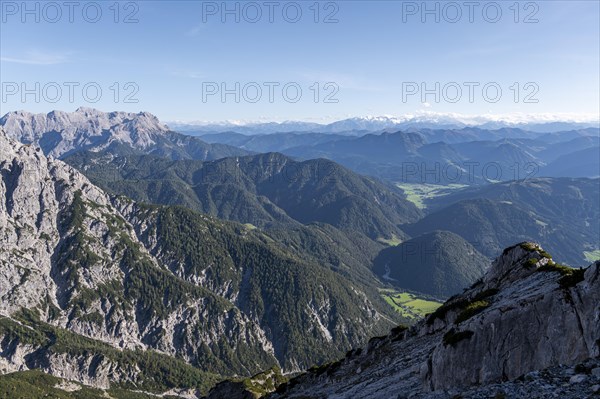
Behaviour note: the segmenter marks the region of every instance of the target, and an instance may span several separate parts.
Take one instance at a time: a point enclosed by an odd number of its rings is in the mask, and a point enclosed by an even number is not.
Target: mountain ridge
[[[220,144],[208,144],[197,138],[180,134],[172,131],[155,116],[147,112],[132,113],[122,112],[103,112],[95,109],[80,107],[74,112],[52,111],[46,114],[35,114],[23,111],[17,111],[8,113],[0,118],[0,124],[11,138],[24,143],[39,146],[46,155],[60,158],[81,150],[105,150],[115,147],[123,147],[135,153],[154,153],[160,156],[167,156],[172,158],[213,159],[234,155],[244,155],[250,153],[238,148]]]
[[[5,372],[36,368],[91,385],[132,387],[138,384],[148,390],[161,393],[169,389],[204,389],[219,375],[249,374],[278,364],[291,371],[322,360],[392,326],[395,315],[369,288],[288,250],[265,235],[237,223],[221,221],[183,208],[140,205],[124,197],[111,197],[92,185],[84,176],[61,161],[45,157],[40,149],[10,140],[0,128],[0,210],[2,281],[2,309],[0,366]],[[110,381],[109,370],[123,370]],[[156,364],[173,365],[161,370]]]
[[[574,122],[563,121],[537,120],[531,117],[528,122],[521,116],[515,119],[498,117],[480,116],[473,116],[425,112],[420,114],[399,116],[376,116],[354,117],[339,120],[324,124],[320,123],[295,121],[275,122],[222,122],[218,123],[204,122],[169,122],[174,129],[183,131],[212,132],[234,131],[240,133],[253,134],[300,131],[351,134],[355,131],[364,131],[369,132],[387,129],[419,129],[428,128],[433,129],[440,128],[445,129],[469,128],[496,129],[511,128],[529,130],[540,133],[548,133],[579,128],[598,127],[598,122],[593,120]]]
[[[328,160],[320,159],[299,162],[279,153],[268,153],[243,157],[227,158],[209,162],[191,161],[172,161],[145,156],[123,157],[114,157],[100,153],[86,153],[82,152],[64,160],[88,175],[98,184],[115,192],[154,203],[183,205],[224,218],[263,227],[271,224],[296,222],[307,224],[316,222],[327,223],[346,231],[353,230],[373,239],[404,235],[397,225],[417,220],[422,215],[416,207],[395,190],[371,178],[358,175]],[[143,187],[151,184],[160,185],[160,190]],[[163,187],[167,190],[165,195],[161,195]]]

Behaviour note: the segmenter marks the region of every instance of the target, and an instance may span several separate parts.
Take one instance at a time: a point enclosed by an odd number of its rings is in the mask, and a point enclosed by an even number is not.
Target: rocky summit
[[[42,148],[48,150],[48,154],[55,157],[59,157],[80,146],[98,146],[102,144],[107,145],[112,141],[127,143],[135,147],[146,148],[156,143],[156,136],[165,135],[169,130],[167,126],[163,124],[153,115],[146,112],[137,113],[116,112],[106,113],[90,108],[80,107],[74,112],[53,111],[47,114],[35,114],[23,111],[17,111],[6,114],[0,121],[10,136],[22,142],[39,143]]]
[[[247,155],[247,151],[221,144],[208,144],[197,138],[180,134],[172,131],[155,116],[147,112],[132,113],[124,112],[103,112],[92,108],[80,107],[74,112],[53,111],[46,114],[36,114],[24,111],[9,112],[0,118],[0,123],[9,137],[25,144],[31,144],[42,149],[45,155],[60,158],[81,151],[95,151],[108,150],[113,153],[148,153],[175,159],[216,159],[227,156]]]
[[[269,398],[503,398],[583,398],[598,392],[600,344],[600,263],[596,262],[585,269],[573,269],[558,264],[537,244],[526,242],[506,249],[494,263],[486,275],[461,294],[451,298],[438,310],[411,328],[396,327],[389,335],[372,339],[366,347],[349,351],[344,359],[314,368],[282,385]]]

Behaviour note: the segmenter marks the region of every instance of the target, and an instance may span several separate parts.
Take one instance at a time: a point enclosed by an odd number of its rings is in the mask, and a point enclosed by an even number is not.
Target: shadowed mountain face
[[[585,252],[597,251],[600,240],[600,206],[599,179],[545,178],[540,178],[464,189],[443,197],[431,199],[427,201],[431,213],[411,226],[402,226],[410,235],[419,235],[436,229],[452,231],[465,239],[486,256],[491,257],[496,256],[500,250],[514,240],[537,240],[543,242],[546,248],[565,262],[576,265],[586,261]]]
[[[489,260],[475,249],[472,245],[456,234],[444,231],[434,231],[404,242],[400,245],[383,249],[374,261],[374,271],[384,279],[397,287],[425,293],[438,297],[445,298],[462,291],[462,289],[481,277],[486,269]]]
[[[540,155],[548,162],[551,162],[562,156],[579,151],[600,146],[600,138],[597,133],[596,135],[584,136],[574,138],[570,140],[564,141],[549,145],[544,150],[540,151]]]
[[[600,146],[593,147],[580,150],[560,156],[540,171],[542,176],[575,177],[596,177],[600,176]]]
[[[250,152],[238,148],[220,144],[209,144],[197,138],[187,136],[171,131],[152,114],[145,112],[136,113],[114,112],[107,113],[89,108],[80,108],[72,113],[54,111],[47,114],[36,114],[20,111],[9,113],[0,118],[0,126],[4,126],[9,137],[26,144],[33,144],[41,148],[44,154],[59,158],[84,150],[95,151],[106,150],[117,153],[144,154],[152,154],[174,159],[193,159],[208,160],[237,155],[244,155]]]
[[[447,230],[459,235],[489,258],[498,254],[502,249],[502,243],[513,240],[522,240],[527,237],[537,237],[541,235],[542,226],[536,223],[534,218],[529,213],[506,202],[483,199],[474,199],[461,201],[443,208],[428,215],[413,225],[404,227],[413,236],[424,234],[433,230]]]

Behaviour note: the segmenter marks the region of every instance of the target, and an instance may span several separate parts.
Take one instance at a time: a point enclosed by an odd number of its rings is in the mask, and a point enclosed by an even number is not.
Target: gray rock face
[[[239,263],[233,261],[229,252],[220,240],[208,233],[208,228],[225,229],[224,223],[201,215],[208,245],[216,245],[224,254],[217,260],[210,258],[197,273],[186,273],[184,256],[166,252],[159,244],[157,208],[142,206],[124,198],[113,198],[90,183],[82,174],[60,161],[45,157],[40,149],[11,140],[0,126],[0,373],[37,368],[63,378],[101,387],[124,381],[135,381],[143,371],[134,366],[124,369],[107,356],[95,356],[93,351],[73,354],[63,348],[58,352],[44,349],[33,328],[23,322],[23,309],[30,310],[40,324],[108,344],[110,350],[151,350],[180,359],[205,371],[227,375],[247,375],[275,365],[287,364],[287,371],[304,369],[303,360],[285,352],[290,343],[277,331],[280,315],[259,319],[248,304],[247,295],[240,295],[244,286],[255,282]],[[375,327],[382,328],[391,324],[357,287],[346,287],[357,300],[352,315],[336,311],[334,294],[327,292],[328,282],[322,282],[312,297],[296,308],[308,315],[302,323],[302,330],[319,337],[316,341],[332,351],[341,341],[355,345]],[[259,241],[245,231],[222,239],[249,241],[248,255],[260,250],[271,256],[273,269],[291,266],[303,269],[304,263],[292,263],[280,249],[249,246]],[[18,337],[14,332],[15,328],[25,331]],[[21,339],[28,334],[33,337],[28,340]]]
[[[0,118],[0,126],[3,126],[8,136],[20,142],[40,147],[46,155],[56,158],[61,158],[75,152],[84,150],[99,151],[115,146],[124,148],[127,153],[155,153],[161,156],[177,158],[210,159],[216,159],[227,156],[248,154],[249,152],[225,145],[218,144],[210,145],[194,137],[182,135],[172,131],[155,116],[146,112],[135,113],[117,112],[104,113],[95,109],[82,107],[71,113],[60,111],[53,111],[47,114],[35,114],[23,111],[10,112]]]
[[[77,148],[88,148],[102,149],[114,142],[118,142],[130,145],[134,148],[145,149],[156,143],[157,136],[166,134],[169,130],[167,126],[161,123],[155,116],[145,112],[136,114],[121,112],[105,113],[94,109],[81,107],[72,113],[60,111],[54,111],[47,114],[34,114],[22,111],[9,113],[0,119],[0,125],[3,125],[9,136],[21,142],[38,144],[47,154],[57,158]]]
[[[429,399],[446,399],[459,396],[464,399],[487,399],[491,398],[520,399],[524,398],[533,399],[546,399],[551,398],[570,399],[593,398],[600,390],[600,378],[589,374],[589,368],[597,366],[600,362],[599,358],[587,360],[574,366],[559,365],[540,371],[532,371],[517,379],[512,381],[496,383],[480,386],[475,386],[465,390],[452,390],[448,392],[442,392],[430,393]]]
[[[108,206],[108,199],[100,190],[91,185],[87,179],[62,163],[56,163],[44,157],[41,151],[29,146],[15,145],[0,131],[0,207],[0,262],[2,263],[0,283],[0,312],[8,314],[21,307],[39,304],[49,292],[57,289],[56,282],[50,277],[52,268],[51,259],[60,237],[56,216],[65,211],[65,205],[72,202],[76,188],[81,189],[85,197],[103,206]]]
[[[452,345],[438,345],[433,352],[425,372],[425,384],[427,389],[434,390],[514,379],[530,371],[543,369],[559,364],[573,364],[598,355],[598,340],[600,336],[600,282],[598,278],[598,263],[587,269],[585,280],[576,286],[565,289],[556,284],[556,272],[536,272],[523,280],[514,282],[502,290],[482,313],[459,324],[456,330],[473,332],[472,337]]]
[[[349,352],[345,359],[309,372],[296,378],[269,397],[276,398],[447,398],[459,393],[466,392],[473,386],[488,385],[516,379],[528,373],[561,365],[574,365],[600,355],[600,261],[583,270],[564,269],[554,263],[537,244],[527,243],[509,248],[496,260],[486,275],[462,294],[452,298],[441,308],[427,319],[408,330],[399,329],[388,336],[372,340],[366,348]],[[470,397],[479,397],[475,389]],[[564,397],[578,397],[570,394]]]
[[[221,339],[233,348],[246,348],[262,358],[275,362],[272,343],[267,339],[260,325],[235,308],[224,311],[215,305],[216,295],[208,293],[203,297],[192,298],[163,316],[138,314],[133,316],[113,298],[100,295],[90,303],[87,312],[97,314],[96,321],[91,322],[80,314],[75,305],[89,290],[94,291],[126,278],[125,272],[120,265],[127,250],[122,243],[128,243],[148,262],[148,266],[159,270],[163,267],[159,260],[150,255],[138,238],[132,225],[126,220],[130,215],[117,209],[106,194],[94,186],[80,173],[61,162],[46,158],[39,149],[11,141],[0,128],[0,315],[9,317],[22,308],[43,310],[42,319],[55,326],[123,348],[153,348],[167,354],[180,356],[191,362],[199,359],[201,344],[213,345]],[[15,343],[3,342],[4,370],[16,370],[32,366],[23,360],[37,349],[29,346],[14,347]],[[73,259],[68,256],[76,250],[61,251],[71,244],[79,233],[85,236],[86,248],[79,248],[87,256],[93,256],[95,261],[85,266],[82,259]],[[71,364],[73,360],[50,357],[41,362],[43,369],[63,377],[69,377],[57,372],[65,368],[56,364]],[[65,227],[64,220],[71,217],[77,196],[84,209],[78,232],[72,227]],[[99,374],[90,373],[100,386],[106,385]],[[114,223],[121,223],[120,231],[115,232]],[[80,361],[83,370],[90,358]],[[74,378],[79,381],[89,383],[86,379]],[[133,298],[135,308],[139,299]],[[50,317],[51,308],[55,310],[54,315]]]

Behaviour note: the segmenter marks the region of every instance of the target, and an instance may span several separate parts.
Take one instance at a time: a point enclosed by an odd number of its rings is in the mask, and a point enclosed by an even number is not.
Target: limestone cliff
[[[409,329],[397,328],[388,336],[372,339],[367,347],[351,351],[340,361],[315,368],[283,385],[270,398],[449,398],[457,394],[478,399],[490,384],[499,384],[498,388],[524,377],[531,378],[523,383],[534,388],[541,375],[532,373],[565,365],[576,366],[574,370],[585,368],[584,363],[600,357],[600,261],[584,269],[572,269],[555,263],[541,247],[532,243],[523,243],[506,249],[483,278],[461,294],[451,298],[440,308],[426,319]],[[563,389],[564,379],[537,391],[530,387],[531,397],[544,397],[549,391]],[[563,398],[582,397],[586,391],[577,389],[563,393]],[[565,383],[585,381],[586,374],[575,378],[572,371]],[[502,397],[519,398],[512,387],[513,393]],[[594,369],[597,376],[591,378],[600,378],[600,370]]]

